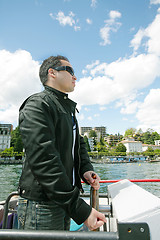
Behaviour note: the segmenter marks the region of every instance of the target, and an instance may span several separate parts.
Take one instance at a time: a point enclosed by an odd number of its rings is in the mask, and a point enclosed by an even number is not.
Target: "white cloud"
[[[89,70],[91,70],[96,66],[101,63],[99,62],[101,61],[97,60],[96,61],[91,63],[91,64],[86,65],[85,69],[82,70],[82,74],[85,75],[87,74]],[[90,73],[91,75],[91,72]]]
[[[137,114],[136,116],[143,128],[152,126],[154,130],[159,129],[160,116],[159,109],[160,98],[159,100],[160,90],[151,91],[147,97],[143,100],[144,96],[141,95],[141,103],[137,98],[144,88],[149,87],[160,75],[160,33],[160,23],[159,13],[157,13],[156,17],[150,25],[145,29],[140,29],[135,36],[132,42],[134,48],[137,50],[143,45],[142,41],[146,36],[145,40],[146,52],[142,54],[134,54],[129,57],[119,59],[110,63],[102,62],[101,64],[97,59],[96,64],[92,63],[86,66],[85,71],[88,70],[88,75],[80,79],[77,83],[75,90],[72,94],[73,99],[78,102],[81,106],[86,105],[98,104],[101,106],[105,106],[111,102],[115,102],[115,106],[120,108],[122,114]],[[154,97],[154,102],[150,99]],[[149,102],[150,104],[150,110],[149,107]],[[147,114],[152,116],[147,116]]]
[[[123,121],[128,121],[128,118],[122,118]]]
[[[97,4],[97,0],[91,0],[91,7],[94,8],[95,8]]]
[[[91,69],[100,63],[100,62],[101,61],[97,60],[91,64],[86,65],[86,69],[90,70]]]
[[[98,75],[96,74],[101,75],[105,75],[105,70],[107,66],[107,63],[103,63],[98,65],[94,68],[92,70],[91,68],[90,74],[93,76]]]
[[[160,4],[160,0],[150,0],[150,4]]]
[[[52,13],[49,14],[50,16],[53,20],[57,20],[61,26],[64,26],[69,25],[69,26],[74,28],[75,32],[76,31],[80,30],[80,26],[77,25],[79,21],[78,19],[75,19],[75,15],[71,10],[68,15],[69,16],[65,16],[64,12],[60,11],[59,11],[57,15],[54,17]]]
[[[56,19],[57,20],[59,21],[60,25],[66,26],[65,25],[73,26],[75,23],[74,16],[76,15],[72,12],[70,12],[68,16],[65,16],[63,12],[61,11],[59,12],[58,13]]]
[[[77,31],[79,31],[81,29],[80,26],[74,26],[74,30]]]
[[[86,20],[87,24],[91,25],[92,24],[92,20],[88,18]]]
[[[121,99],[122,100],[128,98],[132,94],[148,86],[153,83],[156,77],[160,76],[160,58],[152,54],[142,54],[137,56],[131,57],[127,59],[120,59],[116,61],[109,64],[104,63],[100,64],[94,68],[90,70],[90,77],[85,77],[80,79],[80,81],[76,83],[76,87],[74,92],[72,93],[72,97],[82,105],[87,105],[98,104],[103,105],[108,104],[113,101]]]
[[[94,117],[99,117],[101,115],[97,113],[98,114],[94,114]]]
[[[151,128],[160,133],[160,95],[160,88],[158,89],[151,89],[149,93],[144,100],[145,101],[141,104],[137,113],[136,116],[140,123],[141,124],[137,127],[139,128],[142,128],[143,131],[145,131],[149,128]]]
[[[90,121],[94,120],[93,119],[90,115],[87,119]]]
[[[117,32],[121,25],[121,23],[117,21],[117,18],[121,18],[121,13],[117,11],[112,11],[114,10],[110,11],[109,16],[110,18],[104,21],[105,22],[105,26],[100,29],[100,36],[102,39],[104,41],[99,44],[103,46],[104,46],[108,44],[111,44],[110,37],[111,32]]]
[[[143,39],[145,41],[145,45],[147,49],[148,53],[150,53],[154,54],[158,56],[160,56],[160,33],[160,13],[159,10],[153,22],[145,29],[139,29],[139,30],[135,35],[131,42],[131,48],[132,46],[135,52],[139,49],[139,48],[141,45]]]
[[[100,111],[103,111],[107,109],[105,106],[100,106],[99,110],[100,108]]]
[[[121,17],[121,13],[117,11],[111,10],[113,11],[110,11],[109,15],[111,19],[120,18]]]
[[[83,69],[82,72],[83,75],[87,74],[87,70]]]
[[[87,112],[91,111],[90,110],[90,109],[86,107],[83,109]]]
[[[139,30],[135,35],[131,42],[131,45],[130,46],[134,48],[134,51],[137,51],[140,45],[142,40],[145,35],[145,30],[143,29],[139,29]]]
[[[18,115],[18,110],[20,106],[25,99],[26,98],[33,93],[40,91],[42,89],[38,74],[39,68],[39,63],[33,60],[29,52],[22,50],[18,50],[14,53],[4,50],[0,50],[0,77],[1,75],[0,82],[1,87],[0,102],[0,122],[2,121],[10,123],[17,123]]]
[[[125,107],[122,107],[121,109],[121,113],[124,114],[132,114],[136,112],[138,107],[140,103],[141,102],[135,101],[131,102],[129,102],[125,103]]]

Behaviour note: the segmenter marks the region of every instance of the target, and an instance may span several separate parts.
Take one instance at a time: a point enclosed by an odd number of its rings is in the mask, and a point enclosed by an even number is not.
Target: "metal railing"
[[[7,228],[8,214],[9,212],[14,213],[17,211],[9,209],[9,204],[12,197],[16,195],[19,195],[17,191],[10,194],[6,200],[4,210],[3,222],[2,226],[2,230],[0,230],[0,240],[43,240],[69,240],[67,239],[74,240],[85,240],[83,239],[92,240],[127,240],[131,239],[142,240],[150,240],[149,228],[146,223],[127,223],[119,224],[116,219],[112,218],[112,209],[111,205],[99,205],[99,196],[107,199],[107,194],[99,194],[99,192],[91,188],[90,195],[83,194],[82,197],[90,197],[90,205],[97,210],[104,213],[107,217],[108,223],[103,225],[103,231],[96,230],[98,231],[80,232],[58,231],[41,231],[11,230],[5,229]],[[138,179],[136,180],[129,180],[132,182],[160,182],[160,179]],[[111,183],[121,181],[119,180],[101,180],[100,183]]]
[[[111,233],[101,232],[79,232],[59,231],[26,231],[16,230],[18,231],[12,230],[1,230],[0,233],[0,239],[3,240],[47,240],[86,240],[84,239],[91,240],[118,240],[119,238],[118,233],[110,232]]]
[[[128,179],[129,181],[134,183],[139,182],[160,182],[160,179]],[[120,181],[123,179],[118,179],[114,180],[100,180],[99,183],[115,183]],[[81,182],[84,183],[84,181]]]
[[[9,212],[12,213],[16,213],[16,210],[12,210],[12,209],[9,210],[9,204],[10,200],[13,196],[17,196],[20,194],[17,192],[12,192],[7,198],[5,202],[4,209],[3,221],[2,225],[2,229],[6,229],[7,228],[8,214]]]
[[[118,224],[118,231],[114,232],[80,232],[58,231],[43,231],[27,230],[29,231],[23,230],[0,230],[0,239],[3,240],[56,240],[129,240],[133,239],[140,240],[150,240],[150,236],[149,229],[148,225],[145,223],[125,223],[121,224]]]

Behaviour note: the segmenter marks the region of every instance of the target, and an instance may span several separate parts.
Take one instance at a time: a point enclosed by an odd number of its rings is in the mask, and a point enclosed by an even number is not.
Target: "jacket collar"
[[[45,89],[54,93],[58,98],[62,98],[67,99],[68,98],[68,94],[62,92],[49,86],[45,86]]]
[[[68,98],[68,94],[62,92],[49,86],[45,86],[45,90],[52,92],[56,97],[56,98],[60,99],[65,100],[65,103],[67,99],[67,104],[72,108],[72,112],[76,107],[77,103],[76,103],[70,99]],[[77,112],[78,112],[78,111],[76,108]]]

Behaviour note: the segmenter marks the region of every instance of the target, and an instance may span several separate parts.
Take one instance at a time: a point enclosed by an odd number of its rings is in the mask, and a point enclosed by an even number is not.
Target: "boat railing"
[[[7,228],[8,214],[9,213],[17,213],[17,211],[13,208],[14,209],[9,209],[9,205],[10,201],[13,196],[19,196],[19,194],[16,190],[16,192],[13,192],[9,194],[5,202],[4,209],[3,219],[2,224],[2,229],[6,229]]]
[[[160,182],[160,179],[128,179],[129,181],[134,183],[143,182]],[[100,180],[99,183],[115,183],[120,181],[123,179],[117,179],[113,180]],[[84,181],[81,182],[84,183]]]
[[[150,236],[148,224],[143,222],[135,223],[133,222],[119,223],[117,219],[113,216],[112,209],[112,205],[107,192],[105,194],[91,188],[90,194],[83,194],[82,197],[85,198],[87,197],[90,198],[90,205],[97,210],[104,213],[107,219],[107,224],[105,224],[99,229],[95,231],[81,232],[51,231],[29,231],[12,229],[12,230],[7,229],[8,213],[16,213],[16,211],[9,208],[11,198],[14,196],[19,196],[18,192],[14,192],[9,195],[5,202],[4,211],[2,230],[0,230],[0,239],[3,240],[29,240],[27,239],[34,240],[39,240],[43,239],[48,240],[63,240],[70,239],[79,240],[88,239],[88,240],[92,239],[97,240],[101,239],[101,240],[105,239],[116,240],[114,239],[121,240],[126,240],[133,239],[140,240],[149,240]],[[128,181],[135,182],[160,182],[160,179],[132,179]],[[121,180],[119,179],[115,180],[100,180],[100,183],[115,183]],[[100,204],[99,199],[106,198],[105,205]]]
[[[59,231],[33,231],[11,230],[12,231],[6,230],[1,230],[0,233],[0,239],[3,240],[29,240],[27,239],[34,240],[87,240],[118,240],[120,239],[117,232],[112,232],[108,233],[104,232],[79,232]],[[144,238],[140,240],[149,240]]]

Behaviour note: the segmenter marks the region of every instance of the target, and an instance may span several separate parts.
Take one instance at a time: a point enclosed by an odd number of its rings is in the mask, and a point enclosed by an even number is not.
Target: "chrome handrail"
[[[10,212],[9,208],[9,204],[10,200],[13,196],[17,196],[20,194],[17,192],[14,192],[10,193],[5,202],[4,209],[3,221],[2,219],[3,223],[2,224],[2,229],[6,229],[7,228],[8,216],[9,211]]]

